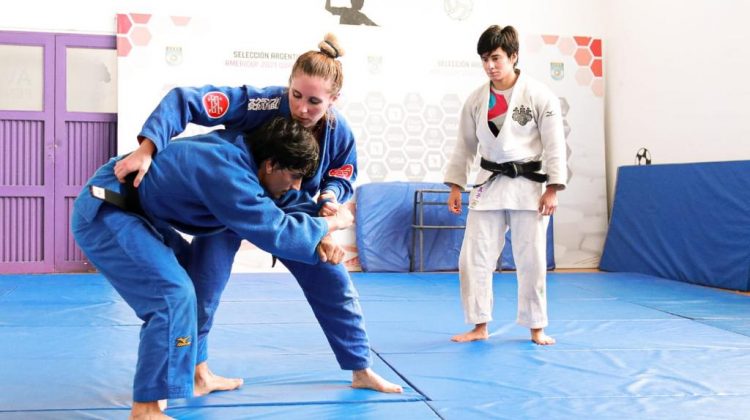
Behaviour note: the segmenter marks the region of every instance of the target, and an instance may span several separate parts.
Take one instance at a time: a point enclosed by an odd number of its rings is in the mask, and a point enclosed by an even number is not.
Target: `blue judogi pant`
[[[341,368],[347,370],[357,370],[370,367],[372,363],[368,338],[364,325],[364,320],[358,298],[358,294],[344,265],[323,263],[312,265],[281,259],[280,261],[289,269],[302,289],[334,353]],[[221,294],[230,276],[233,259],[240,245],[241,239],[234,233],[227,231],[212,235],[193,238],[191,257],[188,270],[195,284],[198,297],[198,363],[207,359],[207,338]]]
[[[174,249],[164,241],[180,244],[175,237],[166,238],[156,231],[152,225],[139,217],[123,211],[104,203],[91,221],[74,212],[72,220],[72,231],[79,246],[88,258],[104,275],[142,321],[133,393],[134,401],[143,402],[172,398],[187,398],[193,396],[194,368],[196,364],[197,314],[196,292],[188,273],[180,264]],[[85,189],[78,200],[94,200]]]

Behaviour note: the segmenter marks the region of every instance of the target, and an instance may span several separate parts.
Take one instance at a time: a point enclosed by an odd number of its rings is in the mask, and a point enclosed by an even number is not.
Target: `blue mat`
[[[422,225],[439,226],[465,226],[468,210],[465,205],[461,215],[454,215],[447,210],[448,187],[440,183],[412,182],[383,182],[366,184],[357,188],[356,232],[358,255],[363,271],[370,272],[405,272],[410,270],[410,256],[414,262],[413,271],[420,271],[420,260],[423,271],[439,271],[458,270],[458,259],[464,235],[464,229],[423,229],[423,248],[420,253],[419,242],[412,242],[415,238],[413,224],[420,224],[418,217],[415,222],[415,191],[420,190],[441,190],[445,192],[425,193],[423,197]],[[507,231],[505,246],[498,261],[497,267],[508,270],[515,270],[515,265],[512,253],[512,233]],[[547,262],[550,269],[555,268],[554,251],[553,223],[551,218],[547,233]],[[463,199],[464,204],[468,203],[468,194],[464,192]],[[387,205],[382,204],[387,200]]]
[[[750,290],[750,215],[747,208],[750,201],[750,161],[638,166],[619,167],[612,216],[600,264],[602,270],[618,272],[638,272],[681,281],[729,289],[746,291]]]
[[[549,273],[548,292],[551,324],[546,331],[558,339],[556,346],[542,347],[530,343],[528,330],[515,325],[516,283],[514,274],[497,274],[494,279],[495,311],[489,340],[458,345],[449,340],[453,334],[467,330],[460,304],[457,273],[357,273],[352,276],[360,293],[378,373],[406,388],[404,394],[390,395],[350,388],[350,372],[341,371],[296,282],[287,274],[236,274],[228,285],[211,335],[210,358],[213,371],[246,379],[242,389],[186,400],[172,400],[167,413],[179,419],[310,418],[415,419],[556,418],[648,418],[671,419],[698,418],[744,419],[750,406],[750,296],[639,274],[617,273]],[[0,276],[0,358],[4,375],[0,391],[0,420],[33,419],[127,418],[140,322],[100,275],[51,275],[47,276]]]
[[[440,418],[429,405],[423,402],[391,402],[389,403],[338,403],[316,404],[245,406],[213,407],[190,407],[168,408],[166,414],[181,420],[214,420],[271,418],[276,419],[345,419],[372,420],[393,419],[436,420]],[[101,410],[66,410],[42,411],[0,412],[0,420],[69,420],[92,419],[127,419],[128,413],[126,409],[116,410],[105,409]]]
[[[569,419],[573,420],[588,419],[648,419],[671,420],[700,419],[741,419],[750,409],[750,400],[743,396],[715,396],[707,397],[683,395],[679,396],[664,396],[621,398],[608,397],[562,398],[495,398],[488,400],[477,399],[470,407],[461,401],[433,401],[429,403],[445,420],[528,419]]]

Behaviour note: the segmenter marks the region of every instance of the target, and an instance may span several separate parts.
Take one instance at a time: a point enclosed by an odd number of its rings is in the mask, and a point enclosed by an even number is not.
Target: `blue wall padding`
[[[708,286],[747,291],[750,286],[750,161],[726,162],[619,167],[613,211],[600,268],[607,271],[636,272]]]
[[[448,189],[443,183],[409,182],[386,182],[365,184],[357,188],[356,234],[359,257],[363,271],[376,272],[404,272],[410,270],[410,258],[414,253],[412,246],[415,191],[419,189],[444,189],[447,193],[430,193],[424,195],[424,200],[440,204],[424,205],[424,225],[446,226],[465,225],[467,210],[465,205],[461,216],[456,216],[447,210]],[[423,263],[424,271],[454,271],[458,269],[458,259],[464,235],[464,229],[424,229],[424,256]],[[498,264],[498,268],[515,270],[510,239],[511,233],[507,232],[506,243]],[[554,269],[554,247],[552,222],[549,223],[547,249],[548,268]],[[419,270],[419,248],[417,247],[415,258],[415,270]],[[464,194],[464,205],[468,196]]]

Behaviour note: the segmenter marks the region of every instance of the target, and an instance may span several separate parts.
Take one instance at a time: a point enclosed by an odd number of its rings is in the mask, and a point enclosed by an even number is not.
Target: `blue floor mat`
[[[340,370],[318,324],[294,279],[286,273],[235,275],[227,285],[211,336],[211,367],[215,372],[245,378],[246,384],[238,391],[218,393],[195,399],[171,401],[167,413],[179,419],[308,418],[408,419],[633,418],[744,418],[750,407],[750,296],[639,274],[617,273],[550,273],[548,283],[550,325],[546,330],[559,341],[555,346],[539,347],[530,342],[528,330],[516,325],[516,280],[513,272],[494,275],[495,306],[488,341],[463,344],[452,343],[450,337],[471,327],[464,324],[457,273],[359,273],[352,275],[361,299],[378,373],[405,387],[405,394],[389,395],[350,388],[351,374]],[[0,388],[0,419],[45,419],[128,418],[140,321],[100,274],[65,275],[0,276],[0,356],[3,378]]]

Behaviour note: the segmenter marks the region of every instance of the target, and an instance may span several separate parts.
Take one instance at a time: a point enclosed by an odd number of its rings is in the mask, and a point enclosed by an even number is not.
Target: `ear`
[[[273,172],[274,168],[274,166],[270,159],[265,159],[262,164],[263,166],[263,170],[264,170],[266,174],[270,174]]]
[[[340,92],[333,95],[331,95],[331,100],[329,104],[329,108],[332,107],[339,97],[340,96]]]

